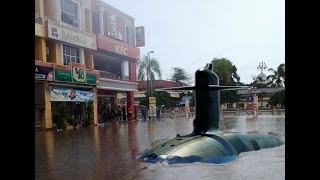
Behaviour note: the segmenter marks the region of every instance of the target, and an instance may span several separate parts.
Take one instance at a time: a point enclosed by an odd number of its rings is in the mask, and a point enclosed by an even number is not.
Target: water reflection
[[[177,117],[174,119],[166,119],[150,121],[126,122],[117,124],[107,123],[102,127],[92,127],[66,130],[61,132],[52,131],[44,132],[37,132],[35,135],[35,175],[36,179],[162,179],[173,178],[175,174],[179,177],[183,176],[186,179],[199,179],[199,174],[205,178],[220,177],[218,172],[222,173],[231,167],[227,165],[218,166],[216,165],[207,165],[198,163],[170,166],[149,165],[145,163],[139,162],[135,159],[138,153],[146,149],[173,138],[178,134],[184,135],[192,132],[193,128],[192,126],[193,118]],[[242,116],[238,117],[222,117],[219,125],[221,130],[227,132],[254,133],[272,133],[278,136],[284,140],[285,134],[285,118],[280,116]],[[284,167],[284,160],[281,159],[275,166]],[[236,172],[229,171],[229,177],[237,176]],[[231,163],[237,164],[241,159]]]

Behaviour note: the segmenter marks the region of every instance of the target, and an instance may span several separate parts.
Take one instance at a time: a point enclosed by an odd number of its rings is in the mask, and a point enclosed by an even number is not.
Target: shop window
[[[123,61],[123,75],[128,77],[129,75],[129,62],[127,61]]]
[[[129,28],[127,27],[125,27],[125,41],[128,45],[129,43]]]
[[[79,4],[71,0],[61,0],[61,21],[74,27],[80,27],[80,23]]]
[[[66,65],[70,65],[72,63],[80,63],[80,48],[72,46],[65,44],[63,44],[63,64]]]

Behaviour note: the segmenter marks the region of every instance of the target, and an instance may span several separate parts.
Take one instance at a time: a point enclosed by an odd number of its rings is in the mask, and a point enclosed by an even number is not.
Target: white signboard
[[[58,40],[72,44],[91,49],[96,50],[97,50],[96,38],[95,35],[71,29],[72,28],[64,27],[60,27],[62,26],[52,21],[48,20],[48,37],[52,39]]]

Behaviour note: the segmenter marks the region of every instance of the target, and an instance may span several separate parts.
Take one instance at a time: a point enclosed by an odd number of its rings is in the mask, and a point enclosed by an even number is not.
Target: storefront
[[[93,115],[93,103],[95,98],[93,90],[94,87],[81,87],[77,86],[71,87],[63,87],[55,85],[49,86],[50,93],[52,113],[53,119],[53,123],[57,123],[59,116],[64,115],[66,118],[66,123],[71,126],[75,122],[85,125],[89,125],[94,123],[92,115]]]
[[[67,66],[50,63],[46,63],[39,61],[35,61],[35,125],[45,129],[54,127],[57,120],[61,114],[65,114],[67,123],[67,125],[74,121],[86,124],[94,124],[97,120],[97,99],[96,90],[98,75],[97,71],[86,69],[83,65],[77,64],[71,64],[71,66]]]
[[[137,91],[136,72],[136,65],[137,61],[140,57],[140,50],[133,46],[129,45],[125,43],[103,35],[97,34],[97,51],[94,52],[95,69],[99,71],[100,75],[99,81],[99,85],[97,86],[98,92],[98,103],[99,117],[102,117],[105,107],[112,107],[115,105],[122,107],[122,106],[126,106],[129,111],[133,112],[134,108],[134,92]],[[126,102],[120,102],[117,98],[117,94],[122,93],[126,98]]]
[[[54,82],[49,83],[50,99],[51,103],[53,123],[55,123],[61,114],[65,114],[67,120],[67,124],[71,124],[74,122],[81,123],[85,125],[95,124],[97,117],[96,107],[97,99],[96,93],[97,77],[97,72],[90,70],[86,69],[83,65],[77,64],[72,64],[71,66],[55,65],[54,72]]]

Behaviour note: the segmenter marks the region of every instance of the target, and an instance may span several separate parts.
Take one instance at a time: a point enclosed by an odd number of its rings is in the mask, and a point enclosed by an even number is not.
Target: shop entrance
[[[74,122],[77,122],[77,124],[85,124],[85,122],[87,119],[87,115],[85,109],[85,102],[52,102],[52,107],[53,123],[57,123],[58,118],[63,114],[65,114],[67,123],[67,125],[73,125]],[[63,107],[63,110],[60,108]],[[63,112],[63,113],[61,112],[62,110]]]
[[[102,122],[111,121],[110,112],[111,106],[112,108],[114,103],[115,105],[115,98],[113,97],[98,97],[98,103],[99,113],[99,117],[98,122]],[[108,112],[108,108],[109,106],[109,110]]]

